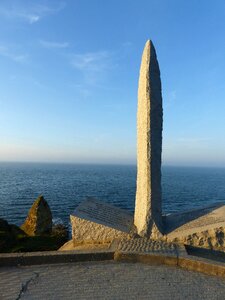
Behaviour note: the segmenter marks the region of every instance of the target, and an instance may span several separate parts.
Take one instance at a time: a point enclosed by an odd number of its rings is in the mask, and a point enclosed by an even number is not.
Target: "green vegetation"
[[[6,223],[8,222],[0,218],[0,252],[3,253],[24,252],[45,251],[56,250],[60,248],[68,239],[68,231],[66,227],[62,224],[54,225],[51,233],[43,235],[35,236],[29,236],[22,230],[18,226]]]

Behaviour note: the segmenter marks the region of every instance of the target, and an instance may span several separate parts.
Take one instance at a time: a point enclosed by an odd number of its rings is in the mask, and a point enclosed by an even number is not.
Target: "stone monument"
[[[81,202],[75,210],[70,216],[71,223],[72,227],[72,231],[73,245],[78,246],[84,244],[104,244],[111,243],[115,239],[121,239],[128,238],[133,226],[133,216],[128,212],[122,209],[113,206],[107,203],[88,197],[85,201]]]
[[[137,231],[140,236],[155,237],[159,236],[162,231],[161,193],[161,162],[162,140],[162,102],[161,87],[160,72],[155,49],[152,41],[148,40],[146,43],[143,53],[140,71],[138,91],[137,133],[137,178],[136,199],[134,221]]]
[[[151,244],[150,239],[160,240],[166,242],[175,242],[177,243],[225,250],[225,204],[214,204],[207,207],[174,214],[166,215],[162,216],[161,183],[161,163],[162,141],[162,118],[163,117],[161,87],[160,72],[155,49],[152,42],[148,40],[144,49],[141,63],[138,92],[137,133],[137,179],[136,198],[134,218],[128,212],[98,200],[89,198],[80,204],[70,216],[72,228],[73,245],[94,244],[109,244],[115,239],[123,240],[139,251],[144,245],[148,248]],[[134,242],[134,236],[139,238]]]

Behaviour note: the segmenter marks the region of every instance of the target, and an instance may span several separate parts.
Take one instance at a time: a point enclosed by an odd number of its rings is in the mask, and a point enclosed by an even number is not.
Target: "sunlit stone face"
[[[134,223],[137,229],[137,233],[142,236],[158,236],[160,232],[162,232],[161,209],[161,162],[162,140],[162,102],[161,87],[160,72],[155,50],[151,41],[147,41],[143,53],[140,71],[138,91],[137,133],[137,186]]]

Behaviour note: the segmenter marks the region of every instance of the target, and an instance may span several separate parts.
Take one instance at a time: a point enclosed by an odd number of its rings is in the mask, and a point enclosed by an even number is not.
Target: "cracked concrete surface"
[[[22,282],[18,297],[15,299],[17,300],[21,299],[22,295],[27,291],[28,285],[32,282],[33,282],[39,277],[39,273],[35,272],[34,272],[32,277],[28,279],[24,282]]]
[[[71,299],[168,299],[211,299],[224,299],[225,289],[225,280],[220,278],[205,275],[193,272],[186,271],[175,267],[159,266],[153,266],[136,263],[120,263],[113,261],[107,261],[103,262],[89,262],[47,265],[43,265],[20,267],[0,267],[0,300],[30,299],[46,300]]]

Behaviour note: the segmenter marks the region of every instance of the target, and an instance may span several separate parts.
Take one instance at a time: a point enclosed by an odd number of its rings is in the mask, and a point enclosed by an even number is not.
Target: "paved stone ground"
[[[19,267],[4,267],[0,268],[0,300],[33,299],[43,300],[74,299],[158,299],[192,299],[224,299],[225,291],[225,280],[193,272],[186,271],[175,267],[159,266],[152,266],[136,263],[121,263],[110,261],[104,262],[93,262],[62,264],[33,266]]]
[[[135,239],[125,240],[121,240],[118,246],[117,250],[124,252],[137,253],[141,254],[142,253],[155,253],[163,255],[167,254],[170,255],[177,255],[177,247],[175,244],[162,241],[158,240],[153,240],[145,238],[133,238]]]

